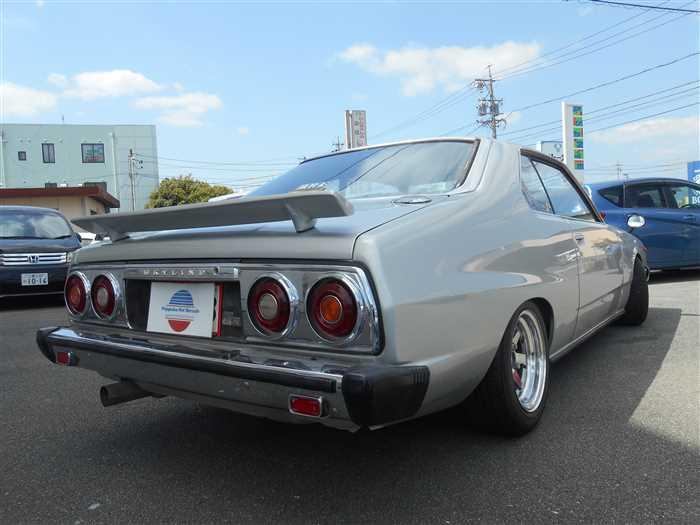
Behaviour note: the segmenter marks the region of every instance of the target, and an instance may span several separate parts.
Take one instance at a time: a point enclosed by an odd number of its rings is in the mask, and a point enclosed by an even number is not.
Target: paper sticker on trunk
[[[147,331],[195,336],[212,337],[212,320],[214,313],[214,283],[158,283],[154,282],[151,286]]]

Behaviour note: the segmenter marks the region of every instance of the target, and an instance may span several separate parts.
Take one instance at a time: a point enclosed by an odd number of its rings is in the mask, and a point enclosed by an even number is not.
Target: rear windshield
[[[437,194],[449,192],[463,182],[467,167],[475,151],[475,142],[441,141],[397,145],[358,150],[323,157],[305,162],[254,191],[251,195],[267,195],[282,194],[297,190],[316,189],[337,192],[349,199],[355,198],[415,194]]]
[[[39,239],[52,239],[65,238],[74,234],[72,229],[66,220],[60,215],[54,213],[38,211],[12,210],[4,210],[0,209],[0,239],[36,238]]]

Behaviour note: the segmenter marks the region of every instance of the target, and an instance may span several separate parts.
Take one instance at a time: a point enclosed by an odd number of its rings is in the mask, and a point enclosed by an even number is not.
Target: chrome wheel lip
[[[547,378],[547,354],[546,339],[542,325],[536,313],[529,309],[525,309],[518,315],[511,343],[511,365],[514,391],[521,408],[527,412],[534,412],[540,407],[544,394]]]

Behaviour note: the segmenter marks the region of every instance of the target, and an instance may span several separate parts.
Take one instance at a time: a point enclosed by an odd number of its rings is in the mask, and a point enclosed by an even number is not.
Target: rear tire
[[[648,312],[649,297],[648,292],[648,284],[646,278],[646,273],[640,258],[636,258],[633,273],[633,277],[631,285],[629,297],[625,309],[625,313],[619,320],[619,324],[631,326],[641,325],[646,319]]]
[[[528,301],[517,310],[509,322],[497,352],[485,377],[469,398],[468,404],[475,409],[480,420],[495,431],[509,436],[521,436],[532,430],[537,424],[544,409],[549,386],[549,371],[548,340],[545,322],[539,308],[534,302]]]

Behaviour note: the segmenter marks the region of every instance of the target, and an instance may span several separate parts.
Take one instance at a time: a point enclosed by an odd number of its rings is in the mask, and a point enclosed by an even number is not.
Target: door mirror
[[[628,217],[627,224],[631,229],[640,228],[645,225],[645,220],[643,216],[637,214],[633,214]]]

